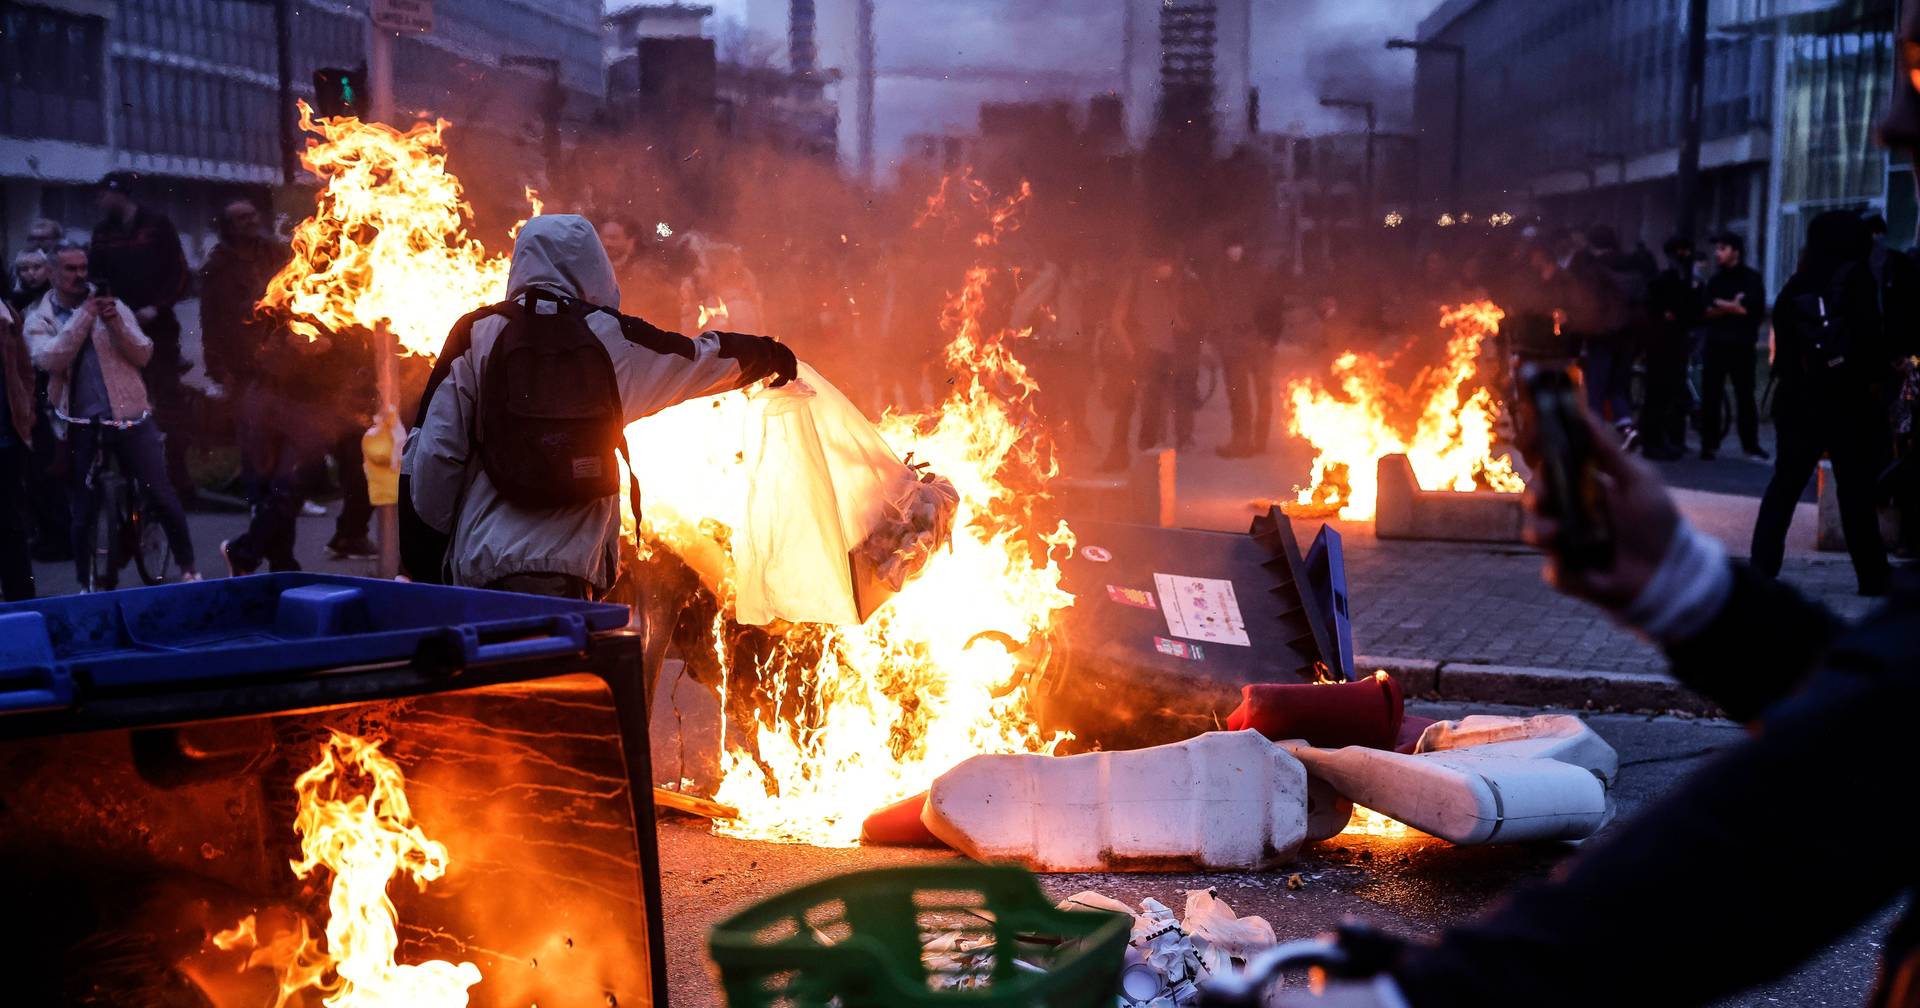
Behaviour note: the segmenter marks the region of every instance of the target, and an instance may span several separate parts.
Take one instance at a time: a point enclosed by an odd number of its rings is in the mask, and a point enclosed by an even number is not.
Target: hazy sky
[[[1440,0],[1254,0],[1254,80],[1261,93],[1262,129],[1285,129],[1296,122],[1311,130],[1345,125],[1317,106],[1322,91],[1382,99],[1383,129],[1404,116],[1405,91],[1411,76],[1412,56],[1383,50],[1388,35],[1409,34]],[[1118,83],[1123,12],[1122,0],[876,0],[876,47],[881,67],[1019,66],[1067,70]],[[883,77],[876,96],[877,144],[884,164],[908,134],[950,127],[972,128],[981,100],[1027,97],[1081,97],[1095,89],[1066,85],[1052,87],[983,80],[926,81]],[[742,16],[746,0],[711,0],[719,19]]]

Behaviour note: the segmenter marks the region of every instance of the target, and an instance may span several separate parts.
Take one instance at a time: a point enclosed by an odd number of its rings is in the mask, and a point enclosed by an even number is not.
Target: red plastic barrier
[[[1302,739],[1319,748],[1339,748],[1351,745],[1393,750],[1403,723],[1403,695],[1396,681],[1382,673],[1356,682],[1329,684],[1254,684],[1243,687],[1243,702],[1228,718],[1227,725],[1232,731],[1253,728],[1274,741]]]
[[[1394,746],[1395,751],[1405,754],[1413,754],[1420,738],[1426,729],[1436,723],[1435,719],[1408,714],[1404,716]]]
[[[921,814],[929,795],[924,792],[875,811],[864,820],[861,837],[861,844],[879,846],[941,847],[948,846],[926,828],[922,821]]]

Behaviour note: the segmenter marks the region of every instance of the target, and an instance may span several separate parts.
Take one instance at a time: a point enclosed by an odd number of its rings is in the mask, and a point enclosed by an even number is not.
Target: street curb
[[[1356,671],[1384,670],[1400,683],[1406,696],[1441,700],[1502,703],[1538,707],[1686,714],[1704,717],[1725,717],[1716,705],[1667,677],[1654,674],[1493,665],[1396,657],[1359,656],[1355,658]]]

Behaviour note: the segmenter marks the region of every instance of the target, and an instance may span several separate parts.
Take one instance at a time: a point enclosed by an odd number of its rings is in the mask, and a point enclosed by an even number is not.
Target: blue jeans
[[[165,439],[155,422],[149,418],[131,427],[118,428],[76,423],[68,425],[68,439],[73,452],[69,481],[75,571],[81,585],[91,587],[91,570],[95,547],[95,521],[100,501],[95,490],[87,480],[100,450],[113,450],[123,472],[141,484],[148,508],[157,516],[175,559],[183,571],[197,570],[187,521],[177,493],[168,476],[165,454]]]

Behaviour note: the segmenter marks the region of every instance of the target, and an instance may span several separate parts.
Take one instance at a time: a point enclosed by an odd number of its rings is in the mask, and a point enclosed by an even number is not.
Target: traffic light
[[[313,80],[316,99],[315,106],[317,115],[322,118],[351,117],[365,119],[367,115],[366,71],[362,69],[323,68],[315,71]]]

